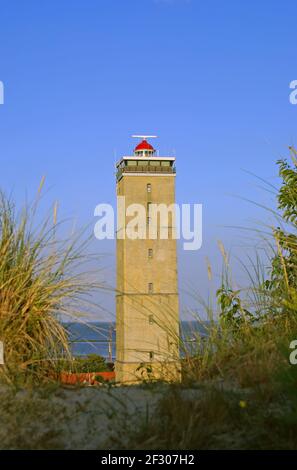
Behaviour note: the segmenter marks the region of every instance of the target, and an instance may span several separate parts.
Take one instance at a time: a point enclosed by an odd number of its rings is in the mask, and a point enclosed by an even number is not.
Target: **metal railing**
[[[122,168],[119,168],[117,172],[117,179],[121,177],[123,173],[157,173],[172,174],[176,173],[176,171],[175,167],[151,166],[140,166],[136,165],[134,166],[126,166]]]

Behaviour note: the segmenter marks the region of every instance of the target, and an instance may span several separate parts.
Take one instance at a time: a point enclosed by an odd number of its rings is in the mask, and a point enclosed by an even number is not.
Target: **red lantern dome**
[[[135,151],[136,153],[136,151],[147,150],[154,151],[154,149],[151,144],[147,142],[147,140],[143,139],[145,140],[143,140],[136,146]]]

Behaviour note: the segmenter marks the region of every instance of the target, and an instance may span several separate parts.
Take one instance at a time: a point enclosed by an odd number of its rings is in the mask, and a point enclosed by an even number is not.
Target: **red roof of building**
[[[150,150],[154,151],[154,149],[151,144],[149,144],[146,140],[142,140],[142,142],[141,142],[136,146],[135,151],[144,150]]]

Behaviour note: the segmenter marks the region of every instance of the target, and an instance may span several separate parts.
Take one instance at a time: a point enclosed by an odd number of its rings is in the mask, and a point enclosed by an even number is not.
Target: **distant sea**
[[[100,322],[84,323],[73,322],[73,323],[64,323],[69,333],[69,341],[73,355],[78,356],[85,356],[91,354],[98,354],[109,360],[115,361],[115,350],[116,336],[115,323],[109,322]],[[197,321],[182,321],[180,324],[180,330],[183,343],[189,352],[195,347],[195,343],[197,336],[207,336],[207,326],[209,322],[201,323]],[[182,350],[180,354],[184,354]]]

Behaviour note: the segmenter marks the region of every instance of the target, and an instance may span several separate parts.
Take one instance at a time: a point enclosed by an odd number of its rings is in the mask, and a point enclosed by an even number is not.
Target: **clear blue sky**
[[[20,202],[26,193],[33,196],[42,175],[46,175],[50,199],[59,199],[61,216],[76,217],[81,225],[93,221],[94,206],[100,202],[115,202],[114,155],[118,157],[131,151],[134,143],[130,137],[132,133],[155,133],[160,137],[156,144],[161,153],[175,152],[177,159],[177,202],[198,202],[204,205],[204,247],[197,253],[179,253],[181,289],[190,284],[205,294],[207,288],[205,262],[206,254],[211,259],[215,272],[220,273],[220,264],[216,242],[219,238],[229,247],[245,251],[240,231],[224,228],[229,225],[250,225],[252,218],[264,218],[255,207],[233,196],[238,195],[267,203],[267,195],[256,188],[257,182],[242,169],[249,170],[272,182],[276,181],[276,159],[286,154],[286,147],[296,141],[297,106],[289,104],[289,83],[297,77],[297,4],[295,0],[280,1],[264,0],[259,1],[217,0],[209,2],[196,0],[92,0],[44,1],[0,0],[0,79],[5,85],[5,104],[0,107],[0,185]],[[104,263],[112,272],[114,264],[114,245],[97,242],[95,249],[111,253]]]

